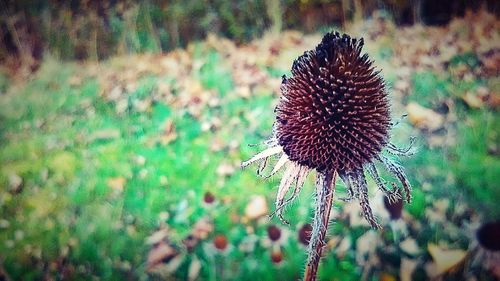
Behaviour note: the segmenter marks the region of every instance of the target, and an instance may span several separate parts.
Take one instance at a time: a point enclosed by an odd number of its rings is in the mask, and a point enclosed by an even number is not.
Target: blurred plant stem
[[[271,0],[265,2],[266,4],[266,8],[268,16],[271,20],[271,27],[270,29],[272,33],[279,33],[282,29],[283,22],[282,18],[283,12],[281,2],[281,0]]]
[[[314,218],[313,228],[309,244],[309,255],[304,276],[304,281],[312,281],[316,280],[319,263],[324,245],[325,245],[325,239],[329,223],[329,219],[333,201],[333,197],[335,189],[335,184],[337,172],[335,171],[328,172],[322,173],[318,176],[318,178],[316,185],[316,199],[317,201]]]

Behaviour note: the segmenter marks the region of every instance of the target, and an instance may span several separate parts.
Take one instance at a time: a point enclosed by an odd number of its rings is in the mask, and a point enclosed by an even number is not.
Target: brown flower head
[[[206,204],[211,204],[215,202],[215,198],[214,194],[210,193],[212,192],[207,191],[204,195],[203,200]]]
[[[228,245],[228,241],[225,235],[221,234],[217,235],[216,235],[213,240],[213,245],[214,243],[215,248],[221,251],[225,250],[226,249]]]
[[[278,227],[274,225],[270,225],[269,227],[268,225],[267,232],[268,236],[271,241],[277,241],[280,239],[281,235],[281,231]]]
[[[311,224],[307,223],[306,223],[299,229],[298,234],[298,239],[302,244],[307,245],[308,245],[310,240],[312,229],[312,228]]]
[[[500,221],[495,221],[483,224],[477,231],[477,239],[481,246],[486,249],[493,252],[500,252],[500,239],[499,241],[500,233]]]
[[[374,69],[366,54],[361,56],[363,40],[352,39],[346,35],[341,36],[337,33],[328,33],[314,50],[306,52],[293,63],[291,78],[283,77],[281,89],[282,97],[276,109],[276,135],[278,142],[290,160],[318,171],[331,170],[351,171],[362,168],[364,164],[370,162],[383,148],[387,144],[389,137],[390,121],[389,106],[383,80]]]
[[[281,250],[273,250],[271,253],[271,259],[274,264],[280,264],[283,260],[283,254]]]
[[[495,221],[491,221],[483,224],[477,229],[476,235],[476,239],[479,246],[473,259],[477,261],[482,267],[486,269],[490,272],[496,277],[500,277],[500,242],[499,238],[500,234],[500,219]]]
[[[336,172],[346,185],[348,196],[344,200],[359,199],[365,217],[374,228],[380,227],[372,214],[368,198],[368,192],[365,171],[372,177],[377,185],[389,198],[391,202],[398,200],[401,193],[387,187],[387,183],[379,176],[376,164],[382,165],[400,181],[403,188],[406,201],[410,200],[410,185],[402,167],[382,152],[386,151],[393,155],[411,155],[410,149],[400,149],[389,142],[392,125],[387,94],[383,80],[366,54],[362,54],[363,39],[358,40],[336,32],[326,34],[319,45],[313,50],[306,52],[293,62],[291,78],[283,76],[281,88],[282,95],[276,109],[276,118],[271,139],[266,142],[268,148],[242,164],[243,167],[257,161],[262,161],[257,173],[262,172],[271,156],[281,155],[269,176],[273,175],[285,165],[286,169],[279,186],[276,204],[276,214],[282,219],[282,208],[296,198],[309,172],[314,169],[318,172],[319,184],[325,174]],[[294,190],[289,198],[285,198],[290,189]]]

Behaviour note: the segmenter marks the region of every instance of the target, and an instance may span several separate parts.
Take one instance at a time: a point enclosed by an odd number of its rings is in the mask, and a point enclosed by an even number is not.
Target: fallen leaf
[[[244,212],[246,217],[249,219],[256,219],[261,217],[267,214],[268,212],[268,206],[265,197],[261,195],[256,195],[258,196],[253,196],[250,201],[247,205]]]
[[[420,249],[415,239],[409,237],[400,243],[400,248],[405,252],[408,254],[415,256],[420,253]]]
[[[416,127],[421,129],[425,129],[430,131],[434,131],[442,127],[444,123],[444,117],[430,109],[424,107],[414,102],[410,102],[407,106],[406,109],[408,113],[408,117],[410,122]]]
[[[443,199],[435,200],[433,204],[433,205],[436,210],[444,214],[447,210],[450,204],[450,203],[449,199],[445,198],[441,198]]]
[[[219,165],[216,171],[217,175],[222,176],[229,176],[233,174],[235,170],[235,168],[230,164],[227,163],[223,163]]]
[[[148,254],[147,261],[147,271],[151,270],[156,266],[164,262],[168,262],[171,259],[177,254],[176,250],[166,243],[166,242],[162,241],[161,242],[152,247]]]
[[[240,86],[235,89],[235,91],[236,95],[243,98],[249,98],[251,96],[251,92],[249,87],[247,86]]]
[[[378,238],[378,234],[374,231],[369,231],[357,239],[356,244],[356,258],[358,262],[367,260],[366,259],[366,255],[369,255],[374,253],[376,249],[379,240]]]
[[[491,92],[486,98],[487,103],[491,108],[496,109],[500,108],[500,93],[496,92]]]
[[[466,256],[467,252],[463,250],[459,249],[445,249],[435,244],[430,243],[428,246],[428,250],[434,261],[436,265],[437,274],[439,275],[446,272],[450,270],[462,262]]]
[[[477,109],[481,108],[483,105],[483,100],[478,96],[470,92],[467,92],[466,94],[462,96],[462,98],[467,105],[472,108]]]
[[[362,215],[361,208],[358,202],[349,202],[344,205],[344,206],[342,210],[342,214],[347,216],[349,220],[349,223],[351,227],[360,226],[369,226],[369,224],[366,220]]]
[[[400,277],[401,281],[411,281],[412,279],[412,275],[416,268],[418,263],[417,262],[416,260],[406,258],[402,258],[401,260],[400,271]]]

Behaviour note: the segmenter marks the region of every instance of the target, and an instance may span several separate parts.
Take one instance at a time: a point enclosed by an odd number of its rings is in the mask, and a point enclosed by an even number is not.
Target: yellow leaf
[[[434,261],[436,265],[438,274],[441,274],[450,270],[463,261],[466,255],[466,251],[459,249],[444,249],[437,245],[430,243],[428,246],[428,250]]]

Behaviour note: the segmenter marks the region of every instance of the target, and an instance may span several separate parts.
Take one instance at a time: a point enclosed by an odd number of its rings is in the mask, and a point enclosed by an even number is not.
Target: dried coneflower
[[[254,162],[261,161],[258,171],[260,175],[272,156],[279,157],[269,176],[273,175],[283,167],[287,167],[279,185],[275,206],[277,215],[283,222],[282,209],[296,198],[310,170],[317,170],[315,217],[309,245],[309,258],[306,270],[306,279],[314,280],[326,232],[332,202],[336,176],[338,174],[347,187],[348,195],[344,200],[359,199],[365,219],[375,228],[380,227],[372,213],[368,199],[368,192],[365,171],[372,177],[379,188],[393,201],[397,200],[400,193],[386,187],[386,183],[378,174],[376,163],[381,164],[401,182],[406,201],[410,201],[410,184],[401,166],[382,153],[385,150],[394,155],[407,155],[410,149],[400,149],[389,142],[391,122],[388,97],[383,79],[375,69],[367,55],[362,53],[363,39],[359,40],[334,32],[325,35],[319,45],[313,50],[307,51],[292,64],[292,77],[283,76],[281,88],[282,96],[275,110],[276,114],[272,137],[264,143],[270,147],[241,164],[243,168]],[[292,195],[285,197],[292,188]]]
[[[384,204],[384,205],[390,216],[390,219],[394,221],[400,219],[402,216],[402,214],[404,203],[402,198],[398,198],[395,200],[392,199],[388,196],[384,196],[383,200]]]
[[[204,203],[205,203],[209,205],[215,202],[215,197],[213,193],[212,195],[212,193],[208,191],[204,194],[203,199]]]
[[[273,250],[271,253],[271,259],[274,264],[280,264],[283,260],[283,255],[282,251],[278,249],[279,250]]]
[[[308,223],[306,223],[299,229],[298,234],[298,241],[307,246],[309,243],[311,235],[312,229],[312,225]]]
[[[217,250],[223,251],[227,248],[228,244],[228,241],[225,235],[221,234],[214,236],[213,243],[214,245]]]
[[[278,227],[274,225],[270,225],[267,229],[267,233],[270,240],[274,242],[279,240],[281,236],[281,231]]]
[[[496,277],[500,278],[500,220],[499,220],[486,223],[480,226],[476,234],[477,241],[480,245],[478,255],[484,267],[490,270]]]

